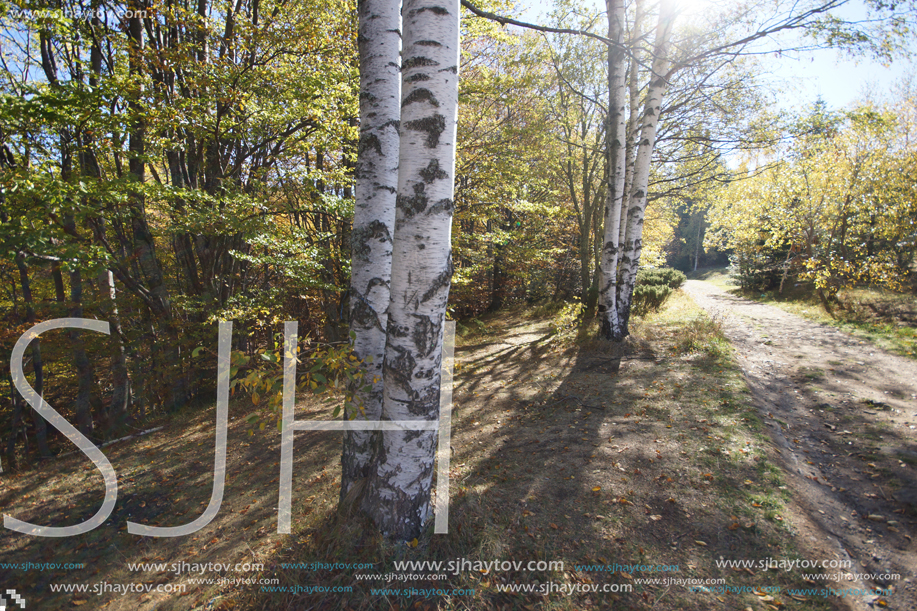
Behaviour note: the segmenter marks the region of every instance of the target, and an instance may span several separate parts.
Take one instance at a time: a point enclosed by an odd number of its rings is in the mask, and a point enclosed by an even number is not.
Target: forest
[[[30,608],[197,609],[806,609],[914,608],[917,436],[917,72],[912,71],[917,3],[880,0],[559,0],[516,4],[508,0],[1,0],[0,16],[0,359],[4,381],[0,397],[0,610],[24,596]],[[782,66],[818,53],[891,68],[894,82],[866,84],[849,104],[794,93],[794,81],[773,76]]]

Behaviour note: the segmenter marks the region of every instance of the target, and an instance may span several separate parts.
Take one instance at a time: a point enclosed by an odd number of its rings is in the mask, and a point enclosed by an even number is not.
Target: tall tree
[[[393,244],[391,291],[383,372],[384,377],[383,420],[438,420],[441,354],[446,309],[452,273],[451,246],[451,225],[454,203],[455,144],[458,98],[459,42],[459,1],[408,0],[404,5],[401,122],[397,207]],[[436,435],[434,431],[385,431],[366,490],[363,506],[384,533],[400,540],[417,537],[429,514]]]
[[[661,0],[654,43],[652,70],[643,112],[633,171],[633,179],[628,196],[626,216],[622,221],[627,223],[623,242],[620,246],[619,264],[621,281],[617,286],[616,306],[617,310],[617,327],[606,327],[603,320],[603,331],[610,331],[610,338],[620,342],[626,335],[637,272],[642,251],[642,238],[645,212],[648,200],[648,187],[651,161],[655,145],[663,99],[670,76],[668,72],[670,64],[669,49],[675,16],[674,3],[670,0]]]
[[[608,81],[609,95],[608,118],[606,130],[606,145],[608,184],[604,214],[604,226],[599,293],[599,310],[601,333],[604,337],[614,337],[620,333],[620,327],[617,304],[617,282],[621,227],[622,204],[625,200],[625,173],[627,161],[627,84],[625,71],[626,61],[623,51],[623,46],[626,24],[625,0],[607,0],[608,38],[611,42],[608,46]],[[632,79],[636,81],[636,61],[631,66]]]
[[[400,77],[400,15],[398,2],[387,0],[362,0],[359,4],[360,106],[360,134],[355,181],[355,204],[352,237],[350,317],[355,356],[363,363],[362,389],[356,392],[358,414],[344,414],[345,418],[380,420],[383,403],[383,369],[392,264],[392,236],[394,232],[396,199],[398,182],[399,128],[401,118]],[[359,479],[367,477],[376,433],[364,431],[347,431],[344,437],[341,496],[342,500]]]

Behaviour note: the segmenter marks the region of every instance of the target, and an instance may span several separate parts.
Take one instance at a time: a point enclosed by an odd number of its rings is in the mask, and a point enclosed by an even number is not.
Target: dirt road
[[[851,561],[850,568],[798,569],[810,573],[838,573],[835,588],[892,588],[889,596],[852,596],[846,599],[851,609],[885,608],[917,609],[917,552],[914,547],[917,485],[917,362],[888,353],[832,327],[807,320],[768,305],[736,297],[709,283],[693,280],[684,287],[698,305],[723,323],[724,331],[738,353],[738,359],[788,477],[786,482],[793,495],[791,525],[816,556],[807,560]]]

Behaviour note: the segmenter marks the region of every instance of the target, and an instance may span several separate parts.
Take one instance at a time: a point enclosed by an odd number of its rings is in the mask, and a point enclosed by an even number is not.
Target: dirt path
[[[856,596],[845,599],[852,609],[868,609],[874,605],[894,609],[917,609],[915,526],[917,447],[917,362],[888,353],[829,326],[812,322],[773,307],[733,296],[712,284],[692,279],[684,288],[700,306],[723,323],[724,331],[735,348],[756,403],[765,418],[793,495],[793,523],[802,538],[823,556],[814,560],[851,559],[851,568],[824,570],[841,574],[834,587],[857,588],[885,587],[894,589],[890,596]],[[863,578],[862,574],[882,574]]]

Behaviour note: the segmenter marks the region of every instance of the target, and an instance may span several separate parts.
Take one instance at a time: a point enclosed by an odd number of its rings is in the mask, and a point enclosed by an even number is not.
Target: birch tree
[[[624,0],[607,0],[608,38],[613,44],[608,45],[608,83],[609,91],[608,124],[606,130],[608,187],[606,191],[606,203],[604,215],[604,235],[601,264],[599,295],[599,309],[601,332],[604,337],[615,337],[620,331],[617,307],[617,277],[622,208],[625,192],[625,183],[627,127],[627,85],[625,72],[626,58],[622,49],[626,17]]]
[[[363,0],[359,3],[360,107],[360,137],[355,178],[355,207],[352,232],[351,321],[355,356],[364,364],[362,385],[357,394],[358,414],[345,414],[345,418],[379,420],[382,412],[383,388],[383,363],[385,354],[387,313],[390,297],[391,262],[398,174],[400,103],[400,21],[399,2],[390,0]],[[374,433],[367,431],[347,431],[343,441],[341,499],[345,497],[359,480],[366,477],[371,460]]]
[[[711,22],[699,29],[688,27],[689,39],[679,40],[678,49],[673,51],[673,25],[677,11],[673,0],[661,0],[654,9],[651,2],[633,1],[634,17],[628,42],[624,42],[627,12],[619,0],[606,0],[608,31],[607,37],[585,29],[541,26],[498,15],[479,9],[469,0],[460,0],[474,14],[505,25],[512,25],[549,33],[587,37],[608,45],[609,113],[606,134],[607,151],[607,199],[601,261],[602,270],[599,290],[602,338],[619,341],[626,337],[634,286],[643,248],[643,227],[650,190],[650,165],[654,155],[666,90],[676,74],[687,68],[716,58],[711,71],[700,80],[701,84],[740,56],[761,54],[759,42],[791,32],[804,32],[809,38],[777,45],[783,51],[835,47],[858,53],[868,53],[888,61],[906,47],[907,35],[902,27],[913,7],[870,0],[866,2],[869,17],[860,21],[847,21],[832,13],[849,0],[820,0],[804,3],[778,3],[780,11],[758,10],[754,3],[731,10],[724,10]],[[641,51],[643,22],[654,11],[658,16],[653,47],[650,52],[651,66],[645,65]],[[625,75],[630,87],[630,107],[625,120]],[[640,75],[648,73],[650,82],[643,88]],[[643,92],[643,111],[638,113],[640,92]]]
[[[382,420],[437,420],[439,410],[440,371],[444,321],[452,273],[451,246],[451,224],[453,209],[459,54],[459,0],[406,0],[403,9],[403,29],[401,131],[395,227],[393,237],[391,289],[383,370],[384,383]],[[382,532],[398,540],[417,537],[429,514],[436,435],[434,431],[384,431],[362,504]]]
[[[620,342],[626,335],[637,272],[642,251],[642,234],[647,201],[650,164],[655,144],[661,109],[669,75],[669,49],[675,14],[671,0],[661,0],[659,7],[658,23],[655,36],[652,69],[642,117],[633,170],[633,181],[627,194],[628,200],[625,219],[621,219],[626,225],[623,241],[620,245],[619,262],[620,272],[616,269],[608,273],[619,273],[621,282],[617,285],[616,306],[616,326],[609,326],[610,338]],[[623,99],[623,88],[616,94]],[[606,318],[602,323],[605,331]]]

